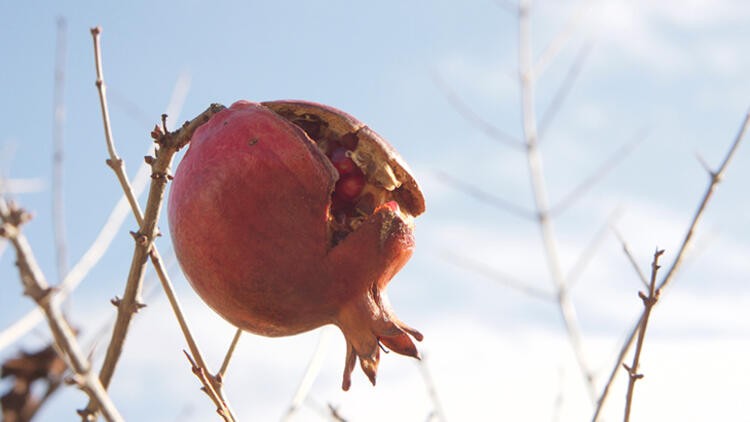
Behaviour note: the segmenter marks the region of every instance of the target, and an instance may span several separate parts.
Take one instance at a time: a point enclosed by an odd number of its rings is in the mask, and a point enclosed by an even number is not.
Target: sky
[[[53,104],[57,18],[65,17],[63,194],[68,266],[72,269],[99,234],[122,194],[108,166],[95,81],[90,28],[101,24],[104,68],[115,140],[132,178],[150,147],[149,131],[167,109],[174,124],[199,114],[209,103],[297,98],[329,104],[353,114],[391,142],[413,169],[426,197],[427,212],[416,220],[416,254],[389,286],[389,295],[399,317],[424,333],[422,365],[391,353],[381,359],[377,388],[357,371],[350,392],[339,390],[345,344],[337,328],[329,327],[285,339],[243,335],[226,377],[226,392],[240,420],[280,420],[287,411],[310,359],[319,352],[321,367],[304,405],[290,420],[326,420],[328,404],[350,421],[427,420],[437,409],[426,385],[434,389],[445,420],[588,420],[593,410],[555,303],[507,287],[497,274],[508,274],[530,287],[553,292],[538,225],[449,182],[454,179],[529,211],[534,205],[524,151],[489,136],[466,111],[517,139],[522,138],[518,68],[518,19],[512,0],[380,2],[186,2],[0,2],[0,122],[0,173],[19,189],[10,195],[36,217],[23,228],[50,283],[61,280],[56,270],[52,212]],[[546,189],[555,205],[613,155],[617,164],[552,221],[563,273],[568,273],[599,231],[604,234],[570,292],[581,329],[583,351],[599,391],[627,334],[643,308],[636,292],[642,287],[614,231],[622,235],[641,271],[648,272],[654,249],[663,247],[665,267],[671,263],[709,180],[702,162],[715,169],[728,150],[750,105],[750,45],[747,41],[750,5],[743,0],[573,1],[538,0],[531,3],[532,48],[535,59],[562,34],[570,34],[536,80],[536,113],[539,121],[557,111],[540,141]],[[684,267],[652,313],[635,392],[633,420],[734,420],[747,418],[750,389],[750,195],[750,152],[744,143],[735,155],[702,220]],[[185,344],[163,295],[149,270],[145,308],[136,317],[110,393],[127,420],[211,420],[214,413],[182,355]],[[65,311],[100,364],[114,311],[108,300],[123,291],[133,247],[129,232],[136,222],[128,215],[102,257],[64,304]],[[218,367],[234,330],[199,300],[172,261],[170,272],[198,342],[211,365]],[[0,261],[0,334],[34,307],[17,281],[12,250],[5,250]],[[87,399],[70,387],[50,401],[38,420],[68,420]],[[49,330],[41,324],[20,339],[0,348],[0,361],[48,341]],[[621,420],[627,378],[621,373],[605,406],[603,420]],[[554,107],[555,96],[574,64],[582,65],[561,107]],[[168,262],[172,245],[166,236],[157,243]],[[620,146],[636,142],[625,155]]]

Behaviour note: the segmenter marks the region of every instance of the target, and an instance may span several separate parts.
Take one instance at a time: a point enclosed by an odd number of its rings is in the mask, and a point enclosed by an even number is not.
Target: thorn
[[[130,234],[138,245],[145,246],[148,242],[148,236],[145,235],[139,232],[131,231],[130,230]]]
[[[114,297],[114,298],[109,301],[116,307],[119,307],[122,302],[120,298],[117,296]]]
[[[135,305],[135,312],[137,312],[146,307],[148,305],[146,304],[141,302],[137,302],[136,300],[134,307]]]
[[[104,161],[107,165],[108,166],[114,170],[114,169],[121,168],[122,166],[122,160],[120,159],[111,160],[113,159],[108,159]]]
[[[648,298],[644,292],[640,291],[638,293],[639,298],[641,298],[645,304],[646,302],[647,304]]]
[[[705,160],[700,154],[696,152],[696,154],[695,152],[696,158],[704,169],[709,175],[713,176],[714,172],[713,172],[708,164]]]
[[[152,130],[150,134],[153,140],[159,140],[162,136],[163,138],[164,133],[161,128],[157,125],[156,124],[153,130]]]

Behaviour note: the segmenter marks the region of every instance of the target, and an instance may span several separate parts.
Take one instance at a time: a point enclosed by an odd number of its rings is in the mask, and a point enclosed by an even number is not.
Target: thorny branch
[[[197,364],[204,376],[200,378],[206,391],[217,404],[218,409],[227,420],[235,420],[221,394],[221,381],[219,377],[210,377],[206,375],[206,366],[195,342],[190,333],[169,279],[153,241],[159,234],[156,225],[159,217],[173,157],[176,152],[187,144],[195,130],[213,115],[223,109],[221,105],[213,104],[196,118],[186,123],[177,131],[169,132],[166,127],[166,115],[162,115],[162,127],[157,126],[151,134],[157,145],[154,157],[146,157],[146,161],[152,168],[152,179],[145,214],[141,215],[140,210],[127,178],[122,160],[117,156],[111,132],[101,60],[100,39],[101,28],[97,27],[90,30],[93,36],[97,79],[96,83],[99,94],[106,140],[110,157],[107,162],[116,174],[125,193],[128,197],[131,207],[140,227],[139,231],[132,234],[135,240],[135,249],[123,298],[115,298],[113,302],[118,308],[117,318],[105,359],[100,372],[100,378],[105,386],[109,384],[122,351],[122,347],[134,313],[144,306],[140,301],[143,278],[147,259],[151,259],[182,329],[192,354],[191,362]],[[85,418],[92,418],[97,411],[95,403],[90,401],[84,413]]]
[[[642,299],[644,306],[644,310],[641,319],[636,346],[632,362],[630,366],[623,363],[623,367],[628,371],[629,376],[629,380],[626,398],[626,403],[624,421],[629,422],[635,382],[644,376],[638,372],[639,363],[649,319],[651,311],[658,300],[660,294],[660,290],[656,289],[656,279],[657,273],[660,267],[658,264],[659,259],[665,251],[657,249],[654,254],[651,266],[651,274],[648,295],[640,291],[638,296]]]
[[[62,357],[74,373],[73,381],[77,384],[89,395],[92,402],[97,404],[106,420],[111,421],[119,421],[123,420],[100,381],[91,372],[90,363],[83,354],[72,330],[62,314],[60,307],[60,299],[54,289],[50,287],[37,263],[27,240],[20,230],[20,226],[30,218],[29,214],[11,204],[6,203],[5,199],[0,196],[0,218],[3,224],[0,228],[0,235],[8,239],[16,251],[17,257],[17,264],[24,288],[24,293],[33,299],[45,315],[57,346],[62,353]]]
[[[694,233],[716,188],[720,182],[728,166],[735,154],[750,124],[750,111],[745,117],[737,135],[718,168],[714,171],[709,171],[709,183],[697,209],[689,225],[682,242],[671,266],[656,287],[663,294],[666,287],[672,282],[683,262],[687,249],[691,245]],[[597,401],[597,406],[591,421],[596,422],[607,398],[612,384],[627,353],[632,346],[639,328],[643,320],[643,315],[633,327],[624,343],[608,379]]]

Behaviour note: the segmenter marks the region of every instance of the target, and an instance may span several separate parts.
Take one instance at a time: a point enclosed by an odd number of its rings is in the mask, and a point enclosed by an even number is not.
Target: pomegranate
[[[385,140],[353,117],[331,107],[300,101],[279,101],[259,103],[240,101],[215,115],[197,130],[175,174],[168,205],[168,217],[176,255],[189,282],[206,303],[225,319],[243,330],[266,336],[284,336],[300,333],[328,324],[336,324],[345,336],[347,349],[342,388],[348,390],[356,359],[374,386],[381,346],[406,356],[420,357],[411,337],[421,341],[423,335],[395,317],[385,292],[385,287],[411,256],[414,248],[413,217],[424,212],[424,200],[418,186],[401,157]]]

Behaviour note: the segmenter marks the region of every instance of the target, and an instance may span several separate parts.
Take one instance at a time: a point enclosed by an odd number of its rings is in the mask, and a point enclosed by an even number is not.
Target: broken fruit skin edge
[[[328,324],[338,325],[346,338],[347,349],[342,388],[347,391],[356,360],[374,385],[381,346],[406,356],[420,357],[411,337],[421,341],[422,335],[396,318],[385,293],[385,287],[411,256],[414,248],[413,217],[424,211],[424,200],[405,163],[387,142],[354,118],[332,107],[301,101],[281,101],[262,103],[239,101],[215,115],[197,130],[175,174],[168,201],[168,218],[175,251],[183,271],[193,288],[211,308],[232,324],[244,330],[270,337],[293,335]],[[341,169],[341,149],[346,148],[347,170],[354,162],[367,180],[358,197],[333,192],[340,175],[327,154],[336,153],[337,166]]]

